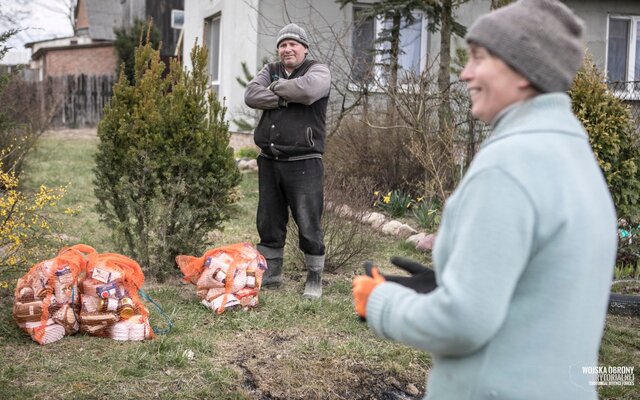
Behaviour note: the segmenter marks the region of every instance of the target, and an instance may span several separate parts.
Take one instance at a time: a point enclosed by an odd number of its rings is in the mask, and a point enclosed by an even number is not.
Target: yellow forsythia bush
[[[48,188],[42,185],[35,194],[25,194],[19,188],[19,178],[11,171],[7,172],[2,169],[3,156],[6,151],[0,153],[0,268],[3,270],[24,265],[36,258],[41,241],[46,235],[51,233],[50,223],[45,212],[52,207],[64,196],[65,188]],[[0,274],[0,287],[7,287],[8,283]]]

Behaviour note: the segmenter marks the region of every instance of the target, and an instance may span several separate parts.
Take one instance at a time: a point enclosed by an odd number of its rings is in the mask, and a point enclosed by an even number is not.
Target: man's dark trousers
[[[260,245],[274,250],[283,248],[285,244],[286,232],[290,207],[292,216],[298,227],[299,235],[299,247],[306,255],[324,255],[325,250],[321,222],[323,207],[323,177],[324,171],[322,159],[318,158],[313,158],[296,161],[281,161],[270,159],[260,156],[258,160],[259,172],[259,199],[257,215],[257,227],[260,238]]]

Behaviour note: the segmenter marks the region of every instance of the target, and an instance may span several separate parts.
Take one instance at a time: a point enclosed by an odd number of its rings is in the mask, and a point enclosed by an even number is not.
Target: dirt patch
[[[220,344],[222,354],[229,354],[228,362],[235,367],[243,378],[243,389],[254,398],[263,400],[326,399],[346,399],[418,400],[421,392],[410,382],[415,382],[415,377],[400,373],[395,376],[372,368],[365,363],[335,354],[331,356],[306,348],[304,344],[310,332],[293,329],[285,332],[272,332],[258,336],[248,335],[238,342],[239,337],[234,338],[233,344]],[[331,347],[331,339],[326,337],[318,340],[327,341]]]
[[[91,138],[97,138],[97,128],[80,128],[78,129],[54,129],[43,132],[43,137],[54,138],[82,139]]]

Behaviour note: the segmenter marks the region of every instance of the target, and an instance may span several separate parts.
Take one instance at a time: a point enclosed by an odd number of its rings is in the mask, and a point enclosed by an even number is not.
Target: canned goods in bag
[[[99,306],[99,310],[101,311],[105,311],[112,312],[117,310],[118,308],[118,300],[111,298],[104,298],[100,300]]]
[[[132,299],[127,297],[125,297],[120,300],[119,310],[119,314],[121,319],[128,319],[132,317],[135,313],[135,311],[134,304]]]
[[[117,287],[115,282],[111,282],[111,283],[105,285],[97,286],[96,289],[97,296],[101,298],[115,297],[117,291]]]
[[[250,288],[254,288],[256,285],[256,281],[255,272],[253,271],[247,271],[246,276],[246,286]]]
[[[219,282],[225,283],[226,273],[220,268],[218,268],[213,274],[213,279],[214,279]]]

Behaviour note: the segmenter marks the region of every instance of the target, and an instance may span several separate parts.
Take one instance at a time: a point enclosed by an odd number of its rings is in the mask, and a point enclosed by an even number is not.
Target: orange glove
[[[372,273],[372,277],[365,275],[361,275],[354,278],[352,284],[352,291],[354,299],[355,309],[356,313],[362,318],[366,318],[366,306],[370,295],[374,288],[385,281],[384,277],[379,272],[377,267],[373,267],[371,271]]]

